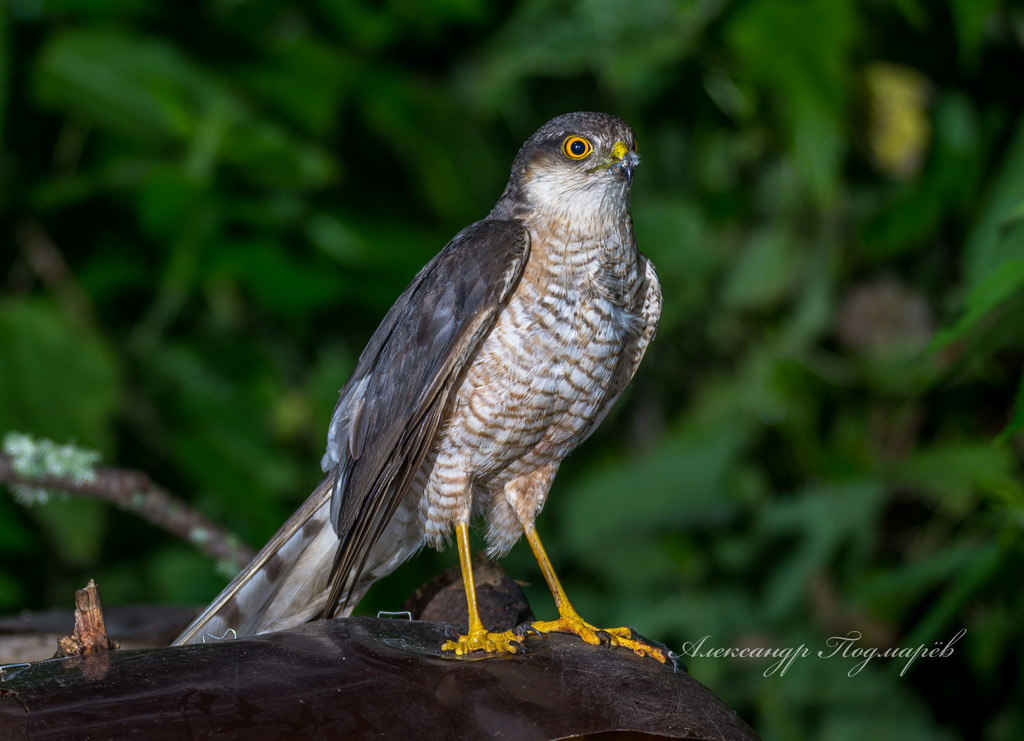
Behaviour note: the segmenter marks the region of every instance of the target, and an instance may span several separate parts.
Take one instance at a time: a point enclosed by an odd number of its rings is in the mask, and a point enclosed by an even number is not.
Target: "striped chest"
[[[628,224],[601,242],[568,233],[532,234],[532,253],[522,281],[481,346],[456,395],[452,419],[441,439],[442,448],[461,459],[473,479],[501,483],[545,464],[560,460],[586,437],[607,401],[625,344],[638,330],[637,294],[639,290],[638,259]]]

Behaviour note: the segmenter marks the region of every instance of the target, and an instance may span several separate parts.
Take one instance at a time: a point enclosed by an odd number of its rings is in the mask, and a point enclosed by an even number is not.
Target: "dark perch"
[[[133,735],[148,738],[290,738],[329,737],[500,738],[535,739],[610,733],[616,738],[653,736],[701,739],[757,739],[750,729],[709,691],[686,674],[619,648],[591,647],[568,635],[525,638],[525,655],[459,658],[438,649],[444,639],[461,627],[450,623],[466,612],[466,601],[458,567],[451,568],[417,591],[404,606],[417,621],[361,618],[319,622],[261,637],[174,648],[110,651],[104,630],[83,630],[83,626],[106,623],[111,634],[131,646],[163,646],[195,613],[169,608],[114,608],[104,617],[94,583],[76,593],[75,634],[60,640],[93,647],[87,655],[0,668],[0,738],[112,738]],[[534,618],[521,588],[481,554],[473,563],[481,608],[487,624],[500,631]],[[0,618],[0,632],[12,639],[61,635],[72,622],[67,612]],[[97,640],[81,641],[83,635],[96,632]]]
[[[351,618],[310,623],[295,629],[259,637],[176,648],[124,651],[43,662],[6,670],[0,678],[0,725],[5,739],[104,738],[135,736],[141,738],[259,738],[366,737],[547,739],[621,731],[677,738],[739,740],[757,738],[736,714],[689,675],[622,649],[586,646],[576,637],[557,635],[527,639],[525,655],[456,659],[437,648],[456,626],[395,619]]]

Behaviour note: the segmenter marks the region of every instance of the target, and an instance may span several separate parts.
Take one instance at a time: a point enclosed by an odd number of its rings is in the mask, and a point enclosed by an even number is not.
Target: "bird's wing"
[[[344,606],[370,552],[411,485],[436,434],[452,391],[522,276],[529,254],[529,235],[524,227],[516,221],[482,220],[464,229],[421,271],[391,309],[364,350],[334,412],[323,467],[336,478],[331,503],[331,520],[341,542],[331,575],[332,592],[325,605],[325,616]]]
[[[328,474],[307,500],[199,617],[175,640],[174,645],[199,642],[207,636],[221,637],[229,628],[238,637],[299,625],[319,615],[342,612],[362,565],[410,485],[438,428],[449,394],[522,275],[529,253],[529,234],[517,221],[483,220],[464,229],[416,277],[393,306],[369,342],[341,394],[332,419],[323,467]]]

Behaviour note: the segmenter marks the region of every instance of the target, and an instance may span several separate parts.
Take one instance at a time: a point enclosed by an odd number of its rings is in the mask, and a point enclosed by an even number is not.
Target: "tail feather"
[[[379,540],[364,557],[360,555],[355,561],[363,568],[349,573],[346,582],[356,581],[347,594],[338,594],[333,605],[327,605],[332,593],[332,573],[340,541],[331,523],[330,515],[334,476],[329,474],[256,556],[171,645],[180,645],[204,642],[208,637],[219,638],[229,634],[240,637],[286,629],[318,618],[323,614],[339,617],[347,617],[372,584],[390,573],[423,546],[423,530],[418,524],[418,498],[407,496],[392,517]]]
[[[180,645],[203,642],[208,637],[220,637],[232,631],[237,636],[252,635],[291,627],[314,619],[324,608],[330,592],[329,576],[339,541],[330,523],[330,505],[333,477],[327,476],[306,501],[260,551],[249,565],[239,573],[221,593],[171,645]],[[354,605],[361,595],[354,594],[348,603]]]

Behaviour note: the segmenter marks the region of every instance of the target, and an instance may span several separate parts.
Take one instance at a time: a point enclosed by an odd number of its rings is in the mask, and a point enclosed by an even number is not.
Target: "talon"
[[[525,638],[529,634],[531,633],[537,636],[543,635],[540,631],[535,628],[532,622],[530,623],[524,624],[516,630],[522,631],[518,634]]]
[[[529,627],[537,633],[563,632],[576,635],[591,645],[607,645],[609,649],[614,646],[621,646],[629,649],[639,656],[650,657],[662,663],[667,663],[667,648],[654,645],[638,637],[631,628],[625,627],[606,629],[598,629],[585,621],[573,612],[552,621],[537,621]]]
[[[475,630],[471,628],[466,634],[460,635],[454,640],[449,640],[440,647],[444,651],[453,651],[459,657],[473,652],[480,651],[487,653],[516,653],[518,649],[525,649],[511,630],[500,633],[493,633],[481,628]]]
[[[688,673],[688,667],[680,660],[682,655],[669,650],[666,655],[668,659],[671,663],[673,668],[673,672],[677,672],[681,668],[686,673]]]

